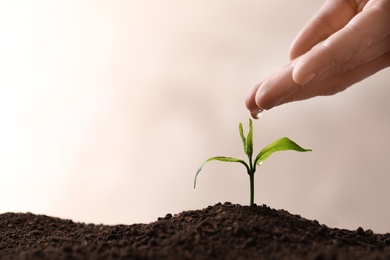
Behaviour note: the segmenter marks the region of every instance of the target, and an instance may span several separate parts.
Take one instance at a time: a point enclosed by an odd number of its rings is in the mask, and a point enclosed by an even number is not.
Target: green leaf
[[[244,150],[245,153],[247,153],[247,142],[245,137],[243,133],[243,128],[242,123],[239,123],[239,132],[241,137]]]
[[[299,152],[303,152],[312,151],[311,149],[306,149],[301,147],[297,144],[288,138],[287,137],[283,137],[283,138],[277,140],[267,146],[260,151],[255,160],[255,164],[259,164],[275,152],[279,151],[290,150],[294,150]]]
[[[203,167],[207,162],[214,161],[232,162],[235,162],[243,164],[246,168],[248,172],[249,170],[249,168],[246,162],[240,159],[232,158],[233,157],[216,156],[218,157],[213,157],[208,159],[202,164],[200,166],[197,170],[195,177],[194,184],[194,188],[196,187],[196,183],[198,174],[199,174]]]
[[[248,158],[252,158],[253,152],[253,126],[252,121],[253,120],[249,119],[249,129],[247,137],[247,142],[246,153],[248,156]]]

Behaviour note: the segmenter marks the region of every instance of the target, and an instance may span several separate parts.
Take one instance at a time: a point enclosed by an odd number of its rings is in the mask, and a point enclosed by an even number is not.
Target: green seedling
[[[302,152],[312,151],[313,150],[303,148],[290,139],[286,137],[281,138],[273,142],[267,146],[262,149],[253,160],[253,126],[252,121],[253,120],[249,119],[249,130],[246,138],[244,135],[243,130],[242,123],[239,124],[239,131],[242,141],[244,151],[248,158],[248,163],[243,160],[230,157],[219,156],[210,158],[205,161],[198,169],[195,176],[194,184],[194,188],[196,187],[196,183],[198,175],[206,163],[212,161],[218,161],[240,163],[244,165],[246,169],[249,176],[250,182],[250,205],[254,205],[254,175],[256,171],[256,166],[260,166],[263,161],[275,152],[279,151],[292,150]]]

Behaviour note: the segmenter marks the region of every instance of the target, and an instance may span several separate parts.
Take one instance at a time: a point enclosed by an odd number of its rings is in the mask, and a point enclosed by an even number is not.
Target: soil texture
[[[293,215],[283,210],[275,210],[265,205],[243,206],[227,202],[205,208],[201,210],[185,211],[175,215],[169,214],[149,224],[118,225],[101,225],[78,223],[68,220],[29,213],[5,213],[0,215],[0,259],[390,259],[390,234],[377,234],[359,227],[357,230],[351,230],[332,228],[322,225],[315,220],[308,220],[298,215]]]

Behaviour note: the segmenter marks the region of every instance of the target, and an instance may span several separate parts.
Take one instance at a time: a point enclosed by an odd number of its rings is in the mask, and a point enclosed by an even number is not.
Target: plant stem
[[[250,205],[251,207],[254,203],[254,172],[250,172],[252,173],[249,173],[250,183]]]

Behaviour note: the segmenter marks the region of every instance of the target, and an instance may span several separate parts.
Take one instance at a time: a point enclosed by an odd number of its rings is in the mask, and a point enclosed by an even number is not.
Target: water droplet
[[[253,111],[251,113],[252,118],[256,119],[260,119],[262,115],[263,110],[259,109],[261,110]]]

